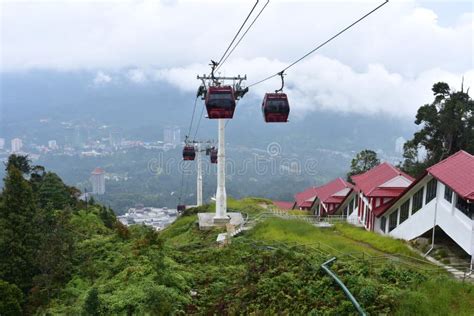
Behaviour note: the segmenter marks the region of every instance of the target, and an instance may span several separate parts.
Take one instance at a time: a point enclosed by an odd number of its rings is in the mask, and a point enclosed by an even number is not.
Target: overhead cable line
[[[190,136],[192,127],[195,114],[196,106],[198,98],[198,96],[196,96],[194,103],[192,115],[191,121],[189,127],[187,136]]]
[[[220,64],[226,55],[229,50],[232,46],[239,34],[247,22],[253,12],[259,1],[260,0],[257,0],[255,4],[253,6],[251,10],[244,21],[235,35],[233,39],[217,63],[218,64]]]
[[[247,87],[251,87],[261,83],[279,75],[295,65],[327,44],[348,30],[357,24],[376,11],[389,2],[389,0],[387,0],[381,4],[348,26],[327,40],[310,51],[280,71],[261,80],[251,84]]]
[[[246,35],[250,29],[254,24],[261,14],[265,9],[269,3],[270,1],[271,0],[267,0],[267,1],[249,26],[237,42],[232,49],[227,55],[218,65],[216,69],[217,70],[223,65],[228,58],[233,52],[240,43],[242,40]]]
[[[194,136],[194,138],[195,140],[198,133],[200,127],[200,123],[203,116],[204,110],[205,107],[203,106],[201,110],[201,111],[197,125],[197,126]]]

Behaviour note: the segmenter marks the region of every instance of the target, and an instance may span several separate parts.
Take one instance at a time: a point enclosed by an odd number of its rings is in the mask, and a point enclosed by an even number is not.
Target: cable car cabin
[[[210,159],[212,164],[217,164],[218,160],[218,150],[213,148],[214,149],[211,149],[210,155]]]
[[[208,89],[205,100],[205,103],[209,119],[229,119],[233,118],[234,113],[236,105],[235,97],[233,88],[229,86],[224,86],[220,87],[216,86],[210,86]]]
[[[187,161],[187,160],[191,161],[195,160],[196,153],[195,150],[194,146],[186,145],[183,150],[183,160]]]
[[[262,111],[264,116],[265,122],[269,123],[274,122],[287,122],[290,110],[288,99],[286,93],[266,93],[262,105]]]
[[[177,205],[177,211],[181,213],[185,211],[186,209],[186,205]]]

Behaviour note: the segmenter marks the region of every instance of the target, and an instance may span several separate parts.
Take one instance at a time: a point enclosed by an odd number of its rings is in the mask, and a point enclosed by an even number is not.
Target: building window
[[[398,212],[398,208],[396,211],[391,214],[390,213],[389,220],[389,231],[392,231],[395,227],[396,229],[397,224]]]
[[[409,200],[408,200],[402,204],[400,208],[400,224],[404,222],[409,216]]]
[[[425,204],[429,203],[430,201],[436,197],[437,185],[437,180],[433,178],[427,184],[427,188]]]
[[[382,217],[381,218],[380,227],[381,231],[385,233],[386,227],[386,217],[384,216]]]
[[[451,188],[449,186],[445,185],[444,196],[445,200],[446,200],[451,203],[452,203],[452,200],[453,192]]]
[[[349,202],[349,211],[348,215],[351,214],[352,214],[354,207],[354,200],[351,200],[350,204]]]
[[[416,212],[422,208],[423,204],[423,197],[424,187],[422,187],[419,191],[414,194],[412,200],[413,198],[412,209],[412,214],[416,213]]]
[[[458,209],[469,217],[473,217],[474,215],[474,205],[473,203],[469,203],[458,195],[457,194],[456,207]]]
[[[355,209],[358,205],[359,200],[359,196],[357,193],[355,196],[354,203],[355,201],[354,206]]]

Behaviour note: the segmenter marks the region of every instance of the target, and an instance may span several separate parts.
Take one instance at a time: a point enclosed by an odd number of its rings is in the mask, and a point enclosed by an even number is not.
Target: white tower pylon
[[[203,205],[203,194],[202,190],[203,186],[202,165],[201,149],[201,145],[202,144],[198,143],[196,153],[197,157],[197,205],[198,207]]]
[[[218,163],[217,170],[218,168],[217,180],[216,203],[216,213],[214,219],[216,221],[226,221],[230,218],[227,217],[227,203],[225,183],[225,123],[225,119],[218,119]]]

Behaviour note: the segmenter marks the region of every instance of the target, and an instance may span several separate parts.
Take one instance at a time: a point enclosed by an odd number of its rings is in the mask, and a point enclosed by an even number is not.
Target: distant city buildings
[[[96,168],[92,171],[91,175],[90,180],[92,184],[92,192],[93,194],[102,195],[105,193],[105,171],[100,168]]]
[[[18,138],[15,138],[11,140],[11,151],[12,153],[16,153],[20,152],[23,146],[22,140]]]
[[[5,139],[4,138],[0,138],[0,150],[3,150],[5,145]]]
[[[406,143],[406,139],[402,137],[398,137],[395,141],[395,152],[401,154],[404,152],[404,144]]]
[[[49,140],[48,143],[48,148],[52,150],[57,150],[58,148],[57,141],[55,140]]]
[[[157,230],[161,230],[168,226],[176,220],[178,214],[176,209],[159,208],[145,207],[143,205],[139,205],[134,208],[130,208],[124,215],[117,217],[121,223],[127,226],[138,224],[150,226]]]
[[[169,126],[164,128],[164,143],[169,144],[178,145],[181,143],[180,128],[177,126]]]
[[[109,134],[109,144],[111,147],[115,147],[119,146],[122,139],[120,133],[115,131],[110,131]]]

